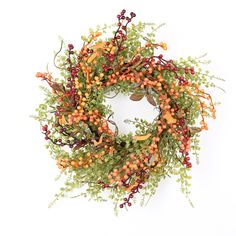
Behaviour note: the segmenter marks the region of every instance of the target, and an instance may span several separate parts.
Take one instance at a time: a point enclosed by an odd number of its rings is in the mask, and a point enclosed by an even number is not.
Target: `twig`
[[[56,63],[56,59],[57,55],[61,52],[64,41],[62,40],[61,39],[61,43],[59,51],[55,54],[53,61],[55,67],[59,69],[64,69],[62,68],[57,66]]]

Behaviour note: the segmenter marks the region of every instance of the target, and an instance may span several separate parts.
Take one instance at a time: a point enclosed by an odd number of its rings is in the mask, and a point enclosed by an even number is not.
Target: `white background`
[[[235,12],[234,1],[200,1],[167,1],[133,0],[105,1],[101,0],[93,1],[59,1],[43,0],[39,1],[25,0],[19,1],[0,1],[0,58],[1,62],[0,123],[0,236],[17,235],[97,235],[102,236],[115,235],[161,235],[165,236],[174,235],[224,235],[231,236],[236,235],[235,213],[236,209],[236,193],[235,114],[235,79],[235,41]],[[212,59],[212,63],[209,67],[213,73],[227,79],[223,85],[227,93],[215,93],[214,99],[222,101],[222,105],[217,108],[217,119],[209,123],[209,131],[202,134],[202,141],[201,162],[198,167],[195,163],[192,170],[192,199],[195,205],[194,209],[190,207],[187,201],[180,192],[178,184],[171,178],[161,183],[157,194],[144,209],[134,205],[128,212],[124,211],[117,218],[113,215],[112,204],[89,202],[85,199],[67,199],[60,201],[50,209],[46,207],[59,187],[54,181],[58,171],[53,160],[49,158],[44,146],[45,142],[40,132],[38,123],[28,117],[34,113],[35,107],[44,99],[38,88],[40,82],[34,76],[37,71],[44,71],[47,62],[51,62],[53,58],[53,51],[59,48],[58,34],[77,46],[81,46],[80,36],[87,33],[87,29],[103,23],[112,23],[119,11],[124,8],[137,13],[136,23],[139,19],[146,22],[167,23],[165,27],[160,30],[157,36],[157,41],[165,41],[168,45],[167,57],[177,58],[190,55],[195,56],[208,52],[208,58]]]

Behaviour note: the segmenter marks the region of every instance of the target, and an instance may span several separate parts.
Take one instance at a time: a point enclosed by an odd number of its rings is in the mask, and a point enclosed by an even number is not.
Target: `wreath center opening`
[[[118,128],[119,132],[119,134],[127,134],[131,133],[135,134],[136,130],[136,129],[135,125],[131,122],[129,121],[135,121],[135,119],[139,119],[141,121],[153,122],[154,119],[159,116],[160,112],[159,111],[158,106],[155,107],[150,104],[147,100],[148,99],[142,99],[138,101],[134,101],[129,98],[129,96],[119,93],[118,95],[113,98],[107,98],[105,99],[105,103],[106,105],[110,105],[113,112],[111,119],[115,122]],[[111,128],[114,132],[115,130],[115,126],[110,123],[109,124],[109,128]]]

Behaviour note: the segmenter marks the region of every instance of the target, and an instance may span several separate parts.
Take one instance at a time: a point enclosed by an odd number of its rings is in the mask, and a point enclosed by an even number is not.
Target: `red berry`
[[[43,131],[47,131],[48,127],[47,125],[43,126],[42,129]]]
[[[123,208],[124,205],[122,204],[121,203],[119,207],[122,208]]]
[[[188,168],[192,168],[192,164],[190,163],[188,163],[187,166]]]
[[[74,48],[73,44],[68,44],[68,46],[69,50],[75,49]]]
[[[132,204],[131,202],[128,202],[128,203],[129,208]]]
[[[190,160],[190,157],[185,157],[185,160],[188,161]]]

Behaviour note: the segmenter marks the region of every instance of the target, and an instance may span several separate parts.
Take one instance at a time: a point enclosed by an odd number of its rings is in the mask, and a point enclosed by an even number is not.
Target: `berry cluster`
[[[128,196],[123,199],[125,201],[118,206],[121,208],[123,208],[125,205],[132,206],[132,203],[130,201],[134,196],[135,194],[141,192],[139,191],[143,188],[143,184],[145,184],[145,179],[146,181],[149,177],[149,176],[145,170],[140,171],[142,172],[136,172],[135,174],[137,178],[136,180],[136,184],[132,187],[131,188],[131,192]],[[124,183],[125,187],[129,188],[130,187],[129,184],[125,184],[125,180]]]
[[[190,160],[189,154],[190,148],[190,132],[187,125],[185,124],[186,122],[187,121],[183,118],[181,118],[177,124],[179,127],[179,129],[177,131],[178,134],[182,134],[181,135],[179,138],[179,139],[181,142],[180,148],[179,151],[182,155],[184,162],[183,160],[183,164],[185,164],[187,168],[191,168],[192,166],[193,165],[189,162]]]
[[[99,181],[98,179],[97,184],[101,185],[101,186],[103,189],[112,187],[108,184],[107,184],[100,180]]]

